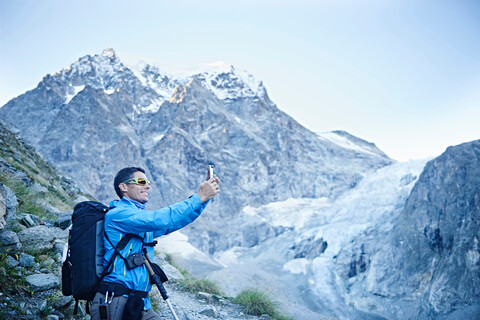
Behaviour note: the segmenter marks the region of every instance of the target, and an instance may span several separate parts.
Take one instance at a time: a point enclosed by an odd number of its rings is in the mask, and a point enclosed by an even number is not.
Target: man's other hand
[[[208,180],[201,183],[199,187],[198,194],[202,203],[214,197],[216,194],[220,193],[219,183],[221,182],[219,178],[214,174],[214,177]]]

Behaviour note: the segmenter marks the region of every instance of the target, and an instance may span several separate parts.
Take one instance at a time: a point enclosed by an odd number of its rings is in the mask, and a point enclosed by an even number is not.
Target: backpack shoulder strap
[[[136,238],[143,241],[145,239],[140,236],[132,233],[125,234],[125,236],[118,242],[116,246],[113,245],[106,232],[104,230],[104,233],[105,237],[112,247],[114,247],[114,253],[108,262],[106,267],[104,269],[100,278],[100,281],[106,276],[112,272],[113,270],[113,263],[116,257],[119,256],[124,260],[126,259],[121,255],[120,251],[123,250],[132,238]]]

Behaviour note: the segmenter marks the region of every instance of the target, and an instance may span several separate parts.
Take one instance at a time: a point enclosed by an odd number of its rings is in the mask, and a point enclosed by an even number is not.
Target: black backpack
[[[103,238],[104,228],[104,218],[109,208],[99,202],[91,201],[86,201],[77,204],[74,208],[72,219],[72,227],[69,235],[67,256],[62,267],[62,293],[67,296],[72,295],[77,300],[85,300],[92,301],[103,273],[104,242]]]

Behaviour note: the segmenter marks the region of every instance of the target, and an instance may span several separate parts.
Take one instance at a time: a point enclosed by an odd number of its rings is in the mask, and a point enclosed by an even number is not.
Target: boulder
[[[57,227],[64,229],[68,228],[72,223],[72,216],[73,212],[71,211],[66,211],[58,217],[54,224]]]
[[[218,302],[219,300],[218,296],[209,293],[203,292],[198,292],[197,295],[197,297],[206,301],[210,304],[213,304]]]
[[[62,212],[58,209],[46,202],[41,204],[42,207],[45,212],[55,216],[58,216],[62,214]]]
[[[32,253],[43,252],[41,251],[49,250],[53,248],[53,242],[56,237],[55,233],[58,228],[49,228],[45,226],[37,226],[23,230],[18,233],[18,236],[26,251]]]
[[[6,207],[6,191],[2,188],[0,188],[0,230],[2,230],[6,225],[7,212]]]
[[[49,273],[47,274],[34,274],[27,277],[26,278],[27,284],[29,285],[30,289],[34,291],[35,292],[44,291],[58,287],[60,283],[60,279],[56,276],[53,274]]]
[[[69,234],[69,230],[64,230],[60,228],[56,227],[50,228],[52,231],[56,240],[68,240]]]
[[[34,265],[35,261],[34,257],[28,254],[22,252],[20,255],[19,260],[20,266],[25,267],[31,267]]]
[[[39,220],[38,217],[35,216],[30,214],[23,214],[22,213],[20,222],[25,226],[28,228],[30,228],[38,225]]]
[[[0,184],[0,231],[4,229],[8,222],[12,217],[16,215],[16,208],[18,204],[16,197],[12,191],[8,187],[1,183]]]
[[[22,246],[20,242],[19,238],[15,232],[8,230],[4,230],[0,231],[0,253],[11,253],[19,251]]]
[[[19,265],[19,262],[14,258],[10,256],[7,256],[6,258],[8,266],[11,268],[13,268]]]
[[[209,306],[199,312],[199,314],[209,317],[214,318],[218,318],[219,314],[215,307],[213,306]]]
[[[53,299],[52,304],[53,307],[57,309],[59,309],[63,308],[69,304],[72,301],[73,297],[71,296],[65,296],[61,295],[63,296],[59,296]]]

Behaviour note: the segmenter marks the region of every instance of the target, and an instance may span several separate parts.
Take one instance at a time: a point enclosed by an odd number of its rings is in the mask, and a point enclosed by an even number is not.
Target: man
[[[94,298],[90,311],[92,320],[104,319],[108,311],[108,320],[120,320],[135,309],[132,305],[141,305],[138,318],[144,320],[161,319],[151,308],[151,303],[147,295],[151,288],[150,277],[145,264],[136,265],[131,258],[136,254],[141,254],[145,247],[152,260],[154,256],[154,249],[151,244],[155,238],[172,232],[182,228],[195,220],[202,212],[210,199],[220,192],[219,186],[220,180],[215,175],[211,177],[207,174],[207,180],[201,183],[197,193],[186,200],[165,208],[155,211],[145,210],[145,205],[149,199],[150,183],[147,179],[144,169],[136,167],[128,167],[119,171],[114,180],[114,189],[121,200],[113,201],[109,204],[112,209],[106,214],[104,225],[106,237],[104,236],[105,253],[104,260],[104,267],[112,272],[104,277]],[[115,248],[122,238],[128,234],[136,234],[119,253],[109,265],[110,259],[114,256]],[[128,318],[133,318],[132,314]]]

